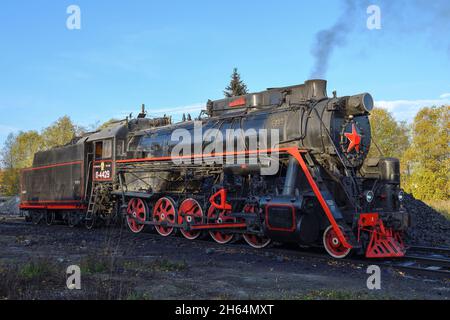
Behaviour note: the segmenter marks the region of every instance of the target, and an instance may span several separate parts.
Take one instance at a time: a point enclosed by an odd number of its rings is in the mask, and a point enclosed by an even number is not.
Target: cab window
[[[104,159],[108,159],[112,157],[112,141],[110,140],[105,140],[103,141],[103,145],[102,158]]]
[[[103,142],[101,141],[99,141],[95,143],[95,159],[100,159],[102,158]]]
[[[108,139],[110,140],[97,141],[95,144],[95,159],[110,159],[112,156],[112,140]]]
[[[125,156],[126,156],[125,147],[125,141],[123,140],[119,140],[117,141],[116,150],[116,154],[118,157]]]

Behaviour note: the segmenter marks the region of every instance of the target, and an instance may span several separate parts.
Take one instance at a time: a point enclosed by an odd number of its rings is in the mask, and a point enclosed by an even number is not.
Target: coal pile
[[[444,216],[423,202],[414,198],[410,195],[405,195],[404,205],[411,214],[412,225],[407,234],[407,243],[413,245],[434,246],[445,247],[450,246],[450,221]]]
[[[0,204],[0,214],[7,215],[18,215],[20,214],[19,203],[20,205],[20,200],[19,196],[16,196],[12,197],[8,200]]]

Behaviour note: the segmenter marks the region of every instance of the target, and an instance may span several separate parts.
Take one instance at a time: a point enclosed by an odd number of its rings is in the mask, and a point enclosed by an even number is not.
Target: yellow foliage
[[[43,140],[44,146],[47,149],[52,148],[56,146],[61,146],[65,145],[71,141],[75,137],[76,131],[76,127],[68,116],[65,116],[60,118],[54,123],[50,126],[43,130],[41,135]]]
[[[423,200],[445,200],[450,199],[450,106],[424,108],[419,111],[414,120],[412,138],[412,144],[405,153],[402,159],[402,163],[407,167],[404,177],[404,187],[406,191],[411,193],[417,198]]]
[[[26,168],[32,166],[33,159],[36,152],[58,146],[64,145],[68,143],[74,138],[76,129],[69,117],[65,116],[57,120],[54,124],[43,130],[41,134],[36,131],[19,132],[17,135],[10,134],[7,139],[1,152],[3,172],[1,186],[5,195],[16,195],[19,191],[19,185],[20,169]]]
[[[369,157],[378,157],[379,155],[376,145],[380,148],[385,157],[393,157],[400,158],[409,146],[409,129],[406,124],[402,122],[398,123],[388,111],[378,108],[374,108],[371,113],[370,118],[372,138],[372,144],[369,153]]]

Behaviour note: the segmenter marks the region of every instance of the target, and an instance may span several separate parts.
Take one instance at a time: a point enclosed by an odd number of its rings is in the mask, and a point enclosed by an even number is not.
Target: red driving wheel
[[[158,200],[155,205],[153,212],[153,219],[155,222],[175,224],[176,220],[176,213],[175,204],[172,199],[167,197],[163,197]],[[156,225],[155,228],[158,233],[162,236],[166,237],[172,234],[174,230],[174,227],[161,225]]]
[[[193,225],[197,223],[202,223],[203,215],[203,211],[199,203],[195,199],[189,198],[184,200],[180,206],[178,210],[178,224],[186,223],[190,225]],[[201,235],[201,231],[188,231],[182,227],[180,230],[184,237],[190,240],[195,240]]]
[[[127,214],[126,218],[129,229],[134,233],[139,233],[144,229],[145,225],[138,222],[146,222],[147,211],[146,206],[142,199],[138,198],[132,198],[129,202],[127,208]]]
[[[339,239],[336,232],[334,230],[332,226],[330,225],[325,231],[323,235],[323,243],[326,250],[332,257],[339,259],[345,258],[350,253],[351,249],[352,248],[346,248]],[[340,227],[341,229],[342,231],[342,227]]]
[[[243,234],[244,239],[250,246],[254,248],[259,249],[263,248],[267,246],[271,243],[271,239],[253,234]],[[244,206],[243,212],[246,213],[255,213],[257,209],[257,205],[252,205],[248,204]]]
[[[209,223],[215,223],[219,224],[224,223],[235,223],[235,218],[228,216],[231,212],[231,210],[222,210],[218,209],[213,206],[210,206],[207,216]],[[230,233],[225,233],[218,231],[213,230],[208,232],[213,239],[213,240],[220,244],[225,244],[231,242],[234,238],[235,235]]]

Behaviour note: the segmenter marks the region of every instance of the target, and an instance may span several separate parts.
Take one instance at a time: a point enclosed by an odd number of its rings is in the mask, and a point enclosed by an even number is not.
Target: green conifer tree
[[[224,92],[225,97],[230,98],[228,97],[232,97],[244,95],[248,93],[247,87],[245,83],[241,80],[240,74],[238,72],[237,68],[234,68],[231,76],[231,80],[229,85],[226,88]]]

